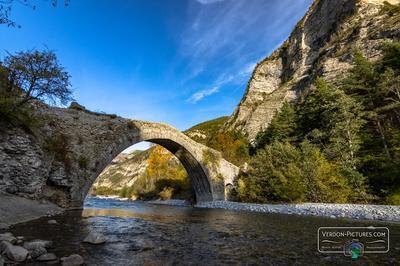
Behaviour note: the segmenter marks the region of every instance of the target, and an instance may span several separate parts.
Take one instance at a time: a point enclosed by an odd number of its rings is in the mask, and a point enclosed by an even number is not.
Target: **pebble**
[[[0,223],[0,230],[8,230],[10,226],[8,224],[4,223]]]
[[[52,241],[42,240],[41,240],[37,239],[39,240],[28,241],[30,242],[25,242],[23,246],[27,249],[29,250],[33,250],[37,249],[41,247],[46,248],[51,248],[52,246]]]
[[[202,208],[216,208],[243,211],[250,211],[268,213],[281,213],[303,215],[323,216],[333,218],[342,217],[346,218],[370,220],[396,221],[400,221],[400,206],[375,205],[351,204],[316,203],[290,204],[262,204],[244,203],[224,201],[215,201],[211,202],[201,202],[196,204],[195,207]]]
[[[107,240],[105,236],[103,234],[95,232],[96,231],[91,231],[88,235],[83,241],[83,242],[93,244],[102,244],[106,242]]]
[[[58,259],[56,255],[53,253],[47,253],[45,254],[44,254],[38,257],[37,260],[40,261],[44,262],[45,261],[53,261]]]
[[[47,253],[47,251],[44,247],[40,247],[36,249],[31,251],[31,257],[35,259],[36,258],[42,255]]]
[[[11,245],[7,247],[6,252],[6,256],[11,260],[18,262],[24,262],[28,255],[28,250],[20,246],[17,246]]]
[[[0,244],[0,254],[4,253],[11,244],[12,246],[12,244],[6,241],[1,241]]]
[[[0,242],[2,241],[6,241],[11,243],[14,244],[17,242],[17,238],[16,238],[11,234],[13,233],[8,232],[6,233],[0,234]]]
[[[62,257],[61,260],[61,265],[64,266],[79,266],[84,264],[84,260],[83,259],[80,255],[76,254],[74,254],[67,257]]]

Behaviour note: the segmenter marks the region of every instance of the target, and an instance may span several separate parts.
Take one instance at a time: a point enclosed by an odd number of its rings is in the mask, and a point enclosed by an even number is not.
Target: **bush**
[[[65,170],[68,172],[71,168],[72,167],[70,157],[69,159],[68,152],[69,154],[70,137],[63,133],[57,132],[52,135],[52,137],[47,140],[45,145],[45,149],[50,152],[54,154],[54,156],[55,160],[64,163]]]
[[[88,167],[89,163],[89,159],[85,156],[84,155],[80,155],[79,160],[78,158],[78,163],[80,168],[85,169]]]
[[[249,159],[249,149],[248,151],[249,144],[246,138],[239,132],[230,131],[228,132],[219,132],[210,138],[206,144],[209,147],[221,152],[223,158],[232,163],[239,166],[248,161]]]
[[[395,5],[388,3],[390,2],[384,1],[384,5],[382,7],[382,11],[387,13],[390,16],[392,16],[400,14],[400,4],[395,4]]]
[[[388,195],[386,199],[386,204],[393,205],[400,205],[400,191],[395,191],[397,192],[394,192]]]
[[[238,186],[239,199],[242,201],[261,202],[275,201],[294,202],[347,202],[350,192],[346,178],[342,176],[337,166],[327,161],[319,149],[307,142],[303,142],[299,149],[288,143],[274,142],[264,149],[259,151],[252,159],[250,163],[250,172],[242,175],[239,179]]]
[[[170,187],[164,187],[162,191],[158,194],[161,200],[167,200],[171,199],[174,193],[174,189]]]

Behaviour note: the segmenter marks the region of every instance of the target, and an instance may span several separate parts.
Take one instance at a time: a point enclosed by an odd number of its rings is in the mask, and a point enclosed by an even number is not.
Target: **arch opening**
[[[193,196],[192,200],[196,201],[209,201],[213,199],[211,186],[205,170],[200,162],[186,149],[178,143],[169,139],[155,138],[153,139],[144,140],[146,141],[163,147],[171,157],[175,157],[174,162],[171,167],[176,166],[176,162],[182,168],[186,171],[186,178],[190,180],[189,184],[190,184]],[[100,184],[99,179],[103,174],[106,171],[113,167],[120,162],[124,163],[125,159],[135,157],[132,161],[136,161],[135,169],[129,169],[126,171],[137,171],[141,167],[143,172],[143,168],[149,158],[150,152],[157,147],[153,147],[146,150],[138,152],[136,151],[127,156],[126,154],[120,152],[117,156],[110,159],[107,166],[101,171],[87,190],[88,191],[87,195],[92,194],[101,194],[95,191],[102,185],[95,187]],[[128,190],[130,194],[133,190],[137,191],[135,187],[140,186],[134,183],[140,178],[138,175],[135,181],[131,182],[132,180],[128,182],[126,188],[124,186],[123,190],[129,189]],[[116,194],[116,191],[111,188],[108,192],[102,189],[101,193],[105,194],[109,193]],[[115,180],[121,178],[122,173],[117,173],[115,176],[110,177]],[[121,191],[121,187],[119,187],[120,190],[119,195],[124,196],[125,191]],[[168,184],[164,178],[164,183],[160,182],[160,184]],[[140,141],[133,144],[144,143]],[[130,145],[129,150],[133,151]],[[137,162],[137,160],[142,160],[142,162]],[[125,147],[121,150],[127,150]],[[111,187],[109,183],[107,187]],[[140,198],[144,199],[141,195]]]

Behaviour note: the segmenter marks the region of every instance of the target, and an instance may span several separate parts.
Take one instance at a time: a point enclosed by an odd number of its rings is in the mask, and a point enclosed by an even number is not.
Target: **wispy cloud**
[[[219,87],[217,86],[207,89],[204,89],[195,93],[188,99],[187,98],[187,102],[194,103],[196,103],[201,100],[205,97],[216,93],[219,91]]]
[[[196,5],[189,1],[188,18],[185,29],[180,37],[181,42],[179,52],[185,62],[188,80],[193,79],[202,74],[211,71],[218,73],[222,64],[224,65],[224,71],[236,72],[249,62],[253,62],[268,55],[272,48],[286,38],[292,27],[297,21],[302,13],[311,2],[311,0],[250,0],[236,0],[232,1],[224,0],[196,0]],[[221,3],[217,5],[211,4],[217,2]],[[251,72],[248,67],[247,73]],[[197,3],[201,3],[200,8]]]
[[[216,3],[217,2],[221,2],[225,0],[195,0],[201,4],[205,5],[210,4]]]

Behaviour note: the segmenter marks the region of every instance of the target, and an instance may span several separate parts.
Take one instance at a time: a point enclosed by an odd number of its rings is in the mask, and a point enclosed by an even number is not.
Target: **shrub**
[[[78,158],[78,163],[80,168],[85,169],[88,167],[89,163],[89,159],[85,156],[84,155],[80,155],[79,160]]]
[[[161,200],[167,200],[171,199],[174,193],[174,189],[170,187],[164,187],[162,191],[158,194]]]
[[[251,169],[248,174],[244,174],[239,178],[238,187],[239,199],[243,201],[262,202],[273,201],[296,202],[304,202],[308,201],[317,202],[347,202],[350,191],[346,178],[342,176],[337,166],[327,161],[319,149],[307,142],[302,142],[300,149],[288,143],[275,142],[258,152],[251,161],[250,165]]]
[[[48,151],[54,154],[54,157],[56,161],[63,162],[66,170],[67,172],[71,169],[72,165],[71,166],[71,161],[68,155],[69,151],[70,139],[70,137],[64,133],[56,132],[46,141],[45,148]]]
[[[393,205],[400,205],[400,191],[395,191],[397,192],[394,192],[388,195],[386,199],[386,204]]]
[[[390,4],[389,2],[385,1],[384,0],[384,5],[382,7],[382,11],[387,13],[390,16],[392,16],[400,14],[400,4]]]

